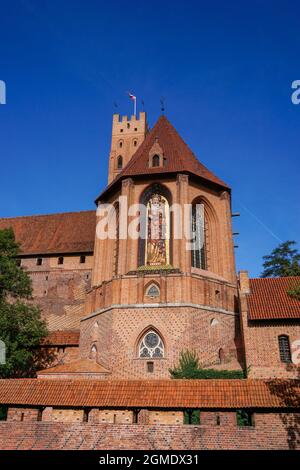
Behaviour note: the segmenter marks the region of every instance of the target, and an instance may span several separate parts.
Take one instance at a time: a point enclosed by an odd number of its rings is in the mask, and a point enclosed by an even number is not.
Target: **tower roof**
[[[209,182],[217,185],[225,189],[229,189],[229,186],[215,175],[202,164],[198,160],[194,154],[165,116],[160,116],[155,125],[127,164],[119,174],[97,199],[99,199],[118,182],[124,178],[145,175],[154,175],[172,173],[187,173],[195,175]],[[156,144],[161,148],[164,159],[164,165],[159,167],[149,167],[149,154]]]

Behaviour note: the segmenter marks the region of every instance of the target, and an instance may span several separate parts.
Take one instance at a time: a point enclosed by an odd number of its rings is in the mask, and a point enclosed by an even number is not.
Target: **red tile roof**
[[[88,252],[93,252],[96,223],[96,215],[95,211],[84,211],[80,212],[74,212],[33,216],[28,216],[12,218],[4,218],[0,219],[0,229],[12,227],[15,233],[16,239],[21,245],[22,254],[48,254],[65,253]]]
[[[79,338],[80,334],[79,330],[76,330],[72,331],[54,331],[50,333],[49,334],[49,335],[42,340],[42,345],[45,346],[67,346],[65,345],[72,346],[78,346],[79,344]]]
[[[68,363],[60,364],[55,366],[44,369],[45,370],[38,371],[38,375],[65,374],[67,373],[76,374],[84,373],[97,374],[109,373],[109,370],[104,367],[96,362],[92,360],[88,359],[79,359]]]
[[[6,379],[0,381],[0,403],[9,404],[55,406],[97,407],[144,408],[234,408],[295,408],[300,406],[300,380],[289,381],[237,380],[153,380],[149,381],[141,380],[95,380],[91,379],[79,380],[53,379]]]
[[[229,189],[228,185],[216,176],[201,163],[198,160],[186,143],[183,140],[172,125],[165,116],[161,116],[152,129],[147,135],[144,141],[121,172],[109,186],[104,191],[98,198],[99,199],[121,179],[133,176],[146,175],[152,175],[183,172],[193,174],[205,180],[220,186],[223,188]],[[149,152],[156,141],[162,149],[165,158],[166,158],[164,166],[151,168],[149,166]]]
[[[294,298],[290,297],[287,293],[288,290],[300,284],[300,277],[285,277],[283,278],[264,278],[250,279],[250,293],[248,296],[248,318],[251,320],[265,320],[288,319],[300,319],[300,301]]]

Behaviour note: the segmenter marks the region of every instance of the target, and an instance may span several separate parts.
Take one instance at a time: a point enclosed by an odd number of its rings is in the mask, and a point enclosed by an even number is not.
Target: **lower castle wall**
[[[78,449],[83,450],[140,449],[144,450],[159,449],[194,450],[217,449],[247,449],[251,450],[260,449],[300,449],[298,424],[299,414],[285,413],[255,413],[255,427],[238,427],[228,420],[222,425],[174,425],[111,424],[70,423],[46,422],[0,422],[0,450],[9,449],[27,450],[31,449],[68,450]]]

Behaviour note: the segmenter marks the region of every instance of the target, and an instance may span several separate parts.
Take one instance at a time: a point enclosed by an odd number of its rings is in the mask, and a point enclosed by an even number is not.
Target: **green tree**
[[[296,245],[296,241],[287,241],[282,243],[276,248],[270,254],[263,257],[263,267],[264,269],[261,275],[262,278],[269,277],[300,276],[300,254],[294,246]]]
[[[0,230],[0,340],[4,341],[6,352],[6,359],[5,364],[0,364],[0,378],[34,376],[38,363],[37,358],[36,347],[40,344],[41,340],[47,333],[45,322],[41,319],[40,310],[30,302],[32,295],[31,279],[26,272],[18,264],[17,259],[20,249],[15,240],[14,234],[12,229]]]
[[[179,365],[169,370],[170,374],[173,379],[233,379],[237,378],[241,379],[245,377],[245,373],[242,371],[230,371],[226,370],[204,369],[200,366],[198,357],[195,351],[186,350],[180,353],[179,361]]]
[[[300,281],[299,284],[289,290],[288,291],[288,295],[291,297],[296,299],[300,301]]]

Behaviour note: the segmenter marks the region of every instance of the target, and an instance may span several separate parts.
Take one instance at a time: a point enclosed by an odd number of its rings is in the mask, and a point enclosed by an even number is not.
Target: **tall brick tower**
[[[119,114],[113,114],[112,132],[111,147],[109,161],[109,166],[108,183],[110,183],[121,171],[124,168],[145,138],[148,129],[146,117],[146,113],[141,111],[138,118],[133,115],[129,120],[127,116],[122,116],[121,118]]]

